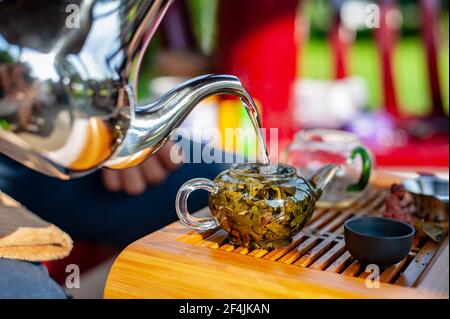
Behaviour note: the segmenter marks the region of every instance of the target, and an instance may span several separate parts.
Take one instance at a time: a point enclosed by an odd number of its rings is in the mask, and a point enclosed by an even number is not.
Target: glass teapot
[[[270,165],[242,163],[233,165],[230,169],[219,174],[213,181],[203,178],[192,179],[181,186],[176,199],[176,210],[181,222],[185,225],[197,229],[204,230],[213,229],[219,226],[226,230],[234,244],[252,248],[273,248],[289,244],[291,237],[298,233],[311,218],[316,203],[326,186],[333,178],[338,169],[338,165],[326,165],[307,178],[298,176],[295,168],[287,165]],[[188,212],[187,205],[188,196],[193,190],[201,189],[209,191],[208,203],[212,216],[204,218],[193,216]]]
[[[135,165],[153,154],[167,141],[171,132],[180,125],[189,113],[200,101],[213,94],[231,94],[239,97],[252,107],[246,111],[256,112],[253,101],[236,77],[228,75],[207,75],[198,77],[180,85],[149,105],[136,106],[136,90],[141,60],[156,29],[172,0],[81,0],[68,2],[64,0],[19,1],[2,0],[0,7],[0,152],[31,168],[51,176],[66,179],[88,173],[103,166],[115,169],[120,169]]]

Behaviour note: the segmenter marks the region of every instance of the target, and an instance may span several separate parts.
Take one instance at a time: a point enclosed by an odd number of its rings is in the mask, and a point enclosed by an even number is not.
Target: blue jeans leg
[[[48,275],[46,268],[42,264],[31,263],[23,261],[4,259],[0,258],[0,299],[66,299],[67,297],[62,288],[55,283]]]

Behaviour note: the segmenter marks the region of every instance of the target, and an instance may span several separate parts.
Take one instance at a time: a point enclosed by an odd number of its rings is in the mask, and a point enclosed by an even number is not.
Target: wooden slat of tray
[[[313,248],[310,250],[294,263],[294,265],[302,266],[303,267],[307,267],[319,258],[328,251],[329,251],[332,246],[335,245],[335,236],[329,236],[323,240]]]
[[[301,232],[293,237],[293,240],[291,244],[285,247],[276,248],[267,254],[262,258],[267,259],[268,259],[272,261],[275,261],[279,259],[294,248],[301,244],[304,241],[308,239],[308,236],[303,232]]]
[[[225,230],[220,229],[199,242],[197,242],[199,246],[204,247],[212,248],[215,249],[219,248],[222,244],[226,242],[228,237],[228,236]]]
[[[338,216],[337,216],[329,223],[322,228],[319,233],[322,234],[329,232],[335,231],[335,230],[339,229],[340,225],[341,227],[345,221],[350,218],[355,214],[355,211],[351,210],[340,213]]]
[[[178,223],[170,225],[159,231],[144,238],[130,246],[118,259],[112,269],[105,292],[106,297],[128,296],[133,297],[185,297],[200,298],[209,297],[224,298],[231,297],[236,298],[285,297],[289,298],[312,297],[376,297],[385,298],[438,297],[448,298],[448,284],[444,287],[433,272],[434,263],[442,249],[448,253],[448,237],[441,246],[427,239],[416,237],[410,255],[398,264],[390,267],[381,272],[381,289],[369,289],[365,287],[366,267],[354,260],[346,249],[343,237],[343,223],[352,216],[381,214],[386,191],[372,189],[352,207],[348,209],[318,209],[305,229],[294,237],[290,245],[269,251],[262,249],[251,250],[241,247],[236,247],[229,242],[226,233],[222,230],[199,233],[188,229]],[[446,271],[448,279],[448,263],[439,258],[438,268]],[[132,286],[134,291],[124,294],[124,289]],[[150,273],[141,268],[150,268],[156,270]],[[426,288],[420,289],[422,282],[426,283]],[[208,210],[204,210],[201,214],[208,214]],[[149,288],[155,284],[159,288]],[[139,280],[146,283],[140,285]]]
[[[407,267],[396,282],[396,284],[400,285],[409,286],[413,286],[418,278],[424,271],[439,248],[438,245],[430,240],[429,239],[425,245],[422,248]]]
[[[234,251],[233,249],[233,253],[237,253],[242,255],[246,255],[250,252],[249,251],[247,248],[243,247],[237,247]]]
[[[409,257],[410,256],[407,256],[401,261],[396,264],[389,267],[383,271],[379,279],[383,282],[391,283],[394,279],[400,272],[405,266]]]
[[[443,292],[446,292],[446,298],[449,298],[448,292],[449,282],[449,247],[448,243],[441,246],[435,256],[436,256],[435,260],[432,260],[432,265],[427,268],[426,272],[424,272],[417,282],[417,288],[421,291],[426,291],[427,295],[433,298],[443,298]]]
[[[249,252],[249,256],[256,257],[256,258],[260,258],[264,256],[268,253],[268,250],[262,249],[257,249],[253,250],[250,254]]]
[[[329,267],[325,269],[328,272],[340,273],[345,269],[352,263],[354,259],[348,251],[345,251],[342,255],[333,262]],[[344,242],[344,246],[345,248],[345,244]]]
[[[314,237],[310,237],[301,243],[296,247],[294,248],[285,255],[278,260],[280,262],[287,264],[291,264],[311,249],[317,244],[319,240],[318,237],[312,236]]]
[[[309,268],[313,269],[322,270],[326,269],[336,258],[342,255],[345,251],[345,245],[344,241],[340,241],[329,250],[310,266]]]
[[[361,271],[361,264],[356,260],[354,260],[347,269],[346,268],[342,274],[345,276],[356,277]]]
[[[324,226],[334,219],[338,214],[339,216],[339,211],[333,210],[329,210],[319,218],[311,223],[307,226],[307,229],[319,230]]]
[[[194,230],[192,230],[182,235],[178,238],[177,239],[178,241],[193,244],[199,242],[213,233],[214,233],[214,230],[211,230],[199,232]]]

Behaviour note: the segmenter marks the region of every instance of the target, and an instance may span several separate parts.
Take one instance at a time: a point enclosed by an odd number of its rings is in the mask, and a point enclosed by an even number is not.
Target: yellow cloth
[[[64,232],[57,227],[43,220],[32,213],[4,193],[0,192],[0,258],[16,259],[28,261],[47,261],[59,259],[66,257],[72,249],[73,243],[70,237]]]

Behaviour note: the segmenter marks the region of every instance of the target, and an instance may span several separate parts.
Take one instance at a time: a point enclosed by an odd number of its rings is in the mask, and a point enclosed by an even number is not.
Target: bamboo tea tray
[[[449,298],[449,268],[448,237],[439,245],[425,237],[416,235],[411,251],[405,259],[381,272],[379,288],[368,288],[365,281],[368,274],[359,262],[354,260],[346,249],[343,237],[343,223],[349,218],[359,215],[380,215],[384,205],[385,189],[371,187],[352,208],[344,209],[317,209],[307,227],[295,237],[291,245],[269,251],[258,249],[251,251],[230,244],[223,230],[200,232],[187,228],[176,222],[133,243],[122,252],[113,265],[107,281],[104,294],[105,298]],[[207,208],[198,214],[208,214]]]

